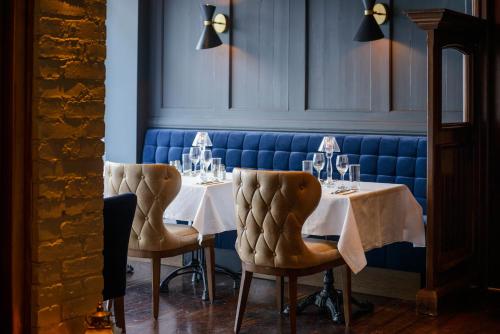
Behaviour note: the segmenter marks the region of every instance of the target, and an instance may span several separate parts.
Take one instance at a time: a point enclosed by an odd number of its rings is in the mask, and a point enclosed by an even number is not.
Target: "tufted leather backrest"
[[[299,266],[303,258],[309,256],[309,249],[305,246],[301,233],[302,225],[318,204],[321,196],[321,187],[316,178],[309,174],[302,172],[283,172],[233,169],[233,191],[236,211],[237,233],[236,249],[242,261],[246,263],[262,266],[284,268],[293,268]]]
[[[181,176],[175,167],[162,164],[149,165],[137,164],[125,164],[106,162],[104,175],[105,189],[105,197],[126,193],[135,193],[137,197],[137,205],[129,241],[129,249],[152,251],[159,251],[172,248],[178,242],[163,225],[163,213],[179,192],[181,185]]]
[[[426,137],[388,135],[335,135],[343,154],[348,154],[350,163],[361,163],[361,177],[363,181],[406,184],[426,213],[426,177],[427,155],[427,141]],[[301,161],[307,159],[312,159],[313,153],[317,151],[324,134],[311,133],[262,132],[250,131],[207,131],[213,143],[212,151],[214,157],[221,157],[229,172],[235,167],[269,170],[301,170]],[[198,130],[152,129],[148,129],[145,136],[145,141],[143,149],[143,163],[167,163],[172,160],[180,160],[182,153],[187,153]],[[334,177],[339,179],[339,175],[334,167]]]

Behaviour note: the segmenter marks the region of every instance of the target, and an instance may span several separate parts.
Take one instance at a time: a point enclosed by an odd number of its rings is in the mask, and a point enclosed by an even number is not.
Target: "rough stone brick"
[[[96,255],[92,255],[94,256],[82,257],[63,261],[62,266],[62,274],[65,279],[75,278],[98,273],[102,272],[103,261],[102,256]]]
[[[63,319],[69,319],[80,316],[84,316],[88,314],[88,310],[96,307],[98,300],[102,299],[102,295],[93,293],[95,294],[91,294],[63,302],[63,306],[62,315]]]
[[[102,199],[87,199],[85,200],[68,198],[65,204],[66,208],[65,213],[66,215],[71,216],[79,215],[82,213],[86,213],[102,211],[103,203]]]
[[[62,295],[63,300],[69,300],[74,299],[83,295],[87,293],[87,292],[88,291],[84,290],[83,285],[80,279],[76,279],[78,280],[69,281],[65,281],[63,286]]]
[[[33,163],[33,207],[34,225],[32,229],[32,285],[33,301],[32,305],[33,333],[83,333],[84,316],[94,311],[97,301],[101,299],[102,283],[102,176],[104,144],[101,139],[104,135],[104,83],[105,73],[104,62],[106,54],[105,42],[106,36],[105,26],[106,0],[35,0],[33,83],[32,155]]]
[[[65,208],[65,203],[60,201],[55,201],[49,200],[45,198],[40,198],[36,201],[38,209],[37,211],[39,219],[56,219],[62,216]]]
[[[37,325],[41,327],[43,326],[47,326],[53,324],[57,324],[62,320],[61,315],[61,306],[56,304],[48,307],[44,307],[39,310],[37,319],[38,319]]]
[[[53,180],[50,182],[42,182],[38,184],[39,194],[40,197],[45,199],[59,201],[63,199],[64,195],[64,190],[65,184],[66,182],[62,180]]]
[[[40,39],[38,44],[40,56],[42,58],[50,58],[62,60],[73,59],[79,59],[82,55],[84,50],[84,46],[80,39],[76,38],[59,38],[47,35],[43,35]]]
[[[61,283],[57,283],[52,285],[44,286],[37,285],[32,289],[33,293],[32,294],[34,303],[39,306],[42,307],[58,304],[62,300],[63,284]]]
[[[68,198],[89,198],[96,197],[102,195],[103,183],[102,178],[91,177],[93,178],[81,179],[76,179],[68,182],[65,188],[65,193]]]
[[[105,40],[105,29],[103,28],[101,23],[91,21],[87,19],[64,19],[53,17],[41,17],[39,21],[39,29],[38,33],[41,35],[57,36],[65,38],[74,38],[98,40]]]
[[[42,14],[51,15],[56,15],[74,17],[81,17],[85,16],[86,12],[83,1],[75,0],[71,1],[57,0],[39,0],[39,6]]]
[[[83,285],[85,290],[90,293],[94,292],[101,293],[102,293],[103,285],[103,281],[102,276],[96,276],[98,275],[94,276],[88,277],[83,280]]]
[[[61,281],[61,263],[58,261],[52,261],[54,262],[40,263],[34,263],[32,267],[32,271],[33,283],[38,284],[43,284],[48,285],[57,283]]]
[[[65,115],[71,117],[75,118],[80,117],[101,117],[104,113],[104,101],[88,101],[82,102],[72,101],[68,101],[68,103],[64,105],[64,111]]]
[[[58,219],[53,220],[47,219],[48,220],[43,220],[39,221],[38,228],[38,235],[39,241],[47,241],[57,239],[61,237],[60,224],[60,220]]]
[[[63,67],[64,71],[64,75],[66,79],[85,79],[100,80],[104,80],[105,74],[105,70],[104,63],[100,62],[89,62],[73,61],[69,61]]]
[[[69,176],[80,176],[83,171],[86,172],[85,177],[102,175],[103,164],[102,157],[97,158],[92,158],[76,160],[65,160],[61,162],[64,173]]]
[[[45,80],[56,80],[61,78],[64,74],[64,70],[63,66],[65,62],[59,60],[45,59],[37,59],[38,64],[35,64],[35,68],[37,69],[36,76]]]
[[[105,60],[106,54],[106,48],[104,44],[102,43],[90,43],[85,45],[84,57],[89,60],[101,62]]]
[[[83,251],[81,243],[78,239],[71,239],[67,240],[59,239],[58,240],[45,242],[40,243],[40,244],[33,255],[35,261],[44,262],[52,261],[57,259],[61,259],[70,258],[77,256],[83,256]]]
[[[62,116],[65,110],[65,105],[63,101],[59,99],[49,100],[40,99],[35,101],[34,107],[34,114],[46,117],[57,118]]]
[[[89,254],[94,253],[101,252],[103,248],[103,235],[101,234],[99,235],[96,234],[92,235],[86,236],[83,247],[85,253]]]
[[[102,230],[102,225],[99,229],[98,224],[99,220],[102,219],[102,212],[97,212],[99,213],[89,214],[87,213],[83,215],[74,217],[73,216],[71,220],[67,220],[62,223],[60,227],[63,238],[68,238],[76,236],[84,235],[90,231],[94,231],[96,232]]]

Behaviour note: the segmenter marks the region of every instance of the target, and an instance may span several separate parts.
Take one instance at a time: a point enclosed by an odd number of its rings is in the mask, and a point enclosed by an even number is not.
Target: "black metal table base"
[[[160,292],[164,293],[168,293],[169,289],[168,284],[169,286],[170,281],[176,277],[187,274],[192,274],[192,281],[193,283],[197,282],[201,279],[203,286],[202,300],[208,300],[208,290],[206,274],[205,270],[203,253],[200,249],[199,251],[192,252],[192,256],[191,260],[187,265],[182,267],[175,270],[171,273],[161,282],[160,287]],[[200,262],[199,257],[201,260]]]
[[[192,282],[195,283],[201,280],[203,283],[203,287],[202,300],[208,300],[208,288],[205,267],[204,255],[202,250],[199,250],[192,253],[191,261],[187,265],[175,270],[166,277],[160,284],[160,292],[165,293],[169,291],[169,282],[176,277],[187,274],[192,274]],[[225,275],[233,279],[233,286],[235,290],[239,288],[241,273],[236,273],[227,268],[215,265],[215,271]]]
[[[333,270],[331,269],[325,272],[323,283],[323,289],[300,300],[297,305],[297,313],[299,314],[304,311],[308,307],[313,305],[326,312],[332,320],[334,322],[338,324],[344,323],[343,300],[341,291],[334,289],[334,285]],[[373,304],[366,302],[361,302],[351,297],[351,304],[356,307],[356,308],[352,314],[357,316],[361,314],[368,313],[373,311]],[[283,313],[289,313],[289,307],[288,305]]]

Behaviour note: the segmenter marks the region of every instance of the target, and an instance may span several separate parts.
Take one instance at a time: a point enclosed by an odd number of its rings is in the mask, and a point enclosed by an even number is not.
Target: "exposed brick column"
[[[95,309],[97,301],[101,299],[102,283],[102,204],[103,182],[102,178],[104,146],[101,140],[104,136],[105,22],[106,0],[35,0],[35,12],[33,107],[33,221],[32,250],[33,272],[32,299],[33,331],[39,333],[79,333],[83,331],[84,317]]]

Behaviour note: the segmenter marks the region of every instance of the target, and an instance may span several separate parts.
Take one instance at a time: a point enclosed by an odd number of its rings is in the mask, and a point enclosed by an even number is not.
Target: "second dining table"
[[[418,247],[425,247],[425,234],[422,208],[406,185],[381,183],[360,182],[360,189],[352,193],[338,194],[332,188],[322,187],[322,196],[316,209],[307,219],[302,230],[303,235],[324,236],[339,236],[337,247],[345,262],[355,274],[361,271],[368,263],[364,252],[393,243],[407,241]],[[189,221],[199,233],[200,237],[236,230],[235,211],[232,190],[231,174],[228,172],[226,180],[202,183],[198,176],[183,176],[181,190],[173,202],[169,205],[164,214],[165,220],[176,220]],[[325,279],[333,287],[332,272],[327,273]],[[338,318],[330,308],[331,318]],[[317,303],[323,304],[324,300]]]

